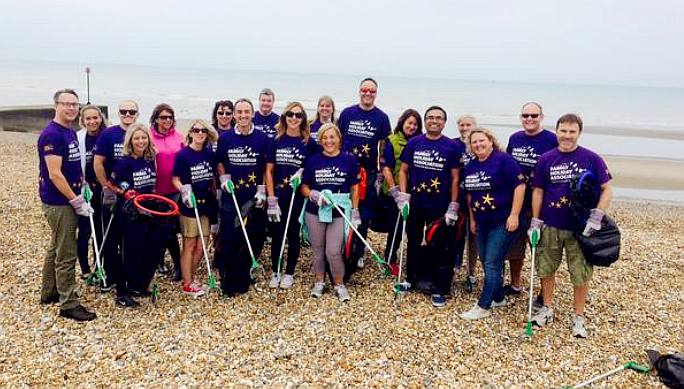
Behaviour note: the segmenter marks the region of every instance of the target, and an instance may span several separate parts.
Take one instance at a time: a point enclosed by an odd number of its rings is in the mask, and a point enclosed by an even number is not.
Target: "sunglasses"
[[[539,114],[521,114],[521,117],[524,119],[531,118],[535,119],[539,117],[541,115]]]
[[[306,115],[302,112],[295,112],[289,111],[285,113],[285,116],[288,118],[292,118],[294,117],[298,119],[303,119],[305,116]]]
[[[173,120],[174,118],[174,116],[170,116],[165,115],[161,116],[158,116],[158,119],[161,120]]]
[[[233,114],[233,112],[229,111],[217,111],[216,114],[218,116],[232,116]]]
[[[135,116],[138,112],[137,110],[133,109],[120,109],[119,112],[120,115],[125,116]]]
[[[377,93],[377,91],[376,89],[366,88],[361,88],[360,91],[363,94],[368,94],[373,95]]]
[[[191,131],[193,133],[205,133],[205,134],[209,132],[209,130],[205,128],[192,128]]]

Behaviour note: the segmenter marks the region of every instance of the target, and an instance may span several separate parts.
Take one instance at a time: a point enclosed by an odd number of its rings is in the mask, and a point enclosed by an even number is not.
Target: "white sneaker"
[[[314,285],[313,289],[311,291],[311,296],[315,298],[319,298],[323,295],[325,287],[325,283],[323,282],[316,282]]]
[[[572,336],[579,338],[587,338],[588,334],[586,328],[585,320],[584,316],[580,315],[574,314],[572,320]]]
[[[280,278],[275,272],[274,274],[273,272],[272,277],[269,283],[269,288],[277,288],[280,282]]]
[[[532,323],[538,327],[542,327],[551,324],[553,321],[553,313],[554,315],[553,309],[546,306],[543,306],[532,318]]]
[[[491,310],[482,308],[476,303],[470,310],[459,315],[461,318],[467,320],[477,320],[491,316]]]
[[[357,267],[360,269],[364,268],[365,264],[364,262],[364,258],[362,255],[362,257],[358,259],[357,263]]]
[[[350,300],[350,296],[344,284],[339,284],[341,285],[335,285],[334,289],[338,297],[338,298],[341,302],[345,302]]]
[[[492,301],[491,306],[491,308],[507,307],[507,303],[505,297],[504,299],[498,302],[496,301]]]
[[[191,284],[192,285],[196,288],[198,288],[204,290],[206,293],[209,289],[209,288],[207,284],[203,284],[195,280],[193,280]]]
[[[293,287],[294,282],[294,278],[293,275],[285,274],[284,274],[280,282],[280,287],[285,289],[289,289]]]

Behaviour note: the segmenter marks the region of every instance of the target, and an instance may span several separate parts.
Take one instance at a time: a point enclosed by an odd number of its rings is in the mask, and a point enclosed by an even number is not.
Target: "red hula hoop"
[[[133,199],[133,202],[136,207],[152,215],[156,216],[165,217],[176,216],[179,212],[179,208],[177,204],[172,200],[166,197],[156,194],[140,194]],[[145,200],[154,200],[162,202],[167,204],[171,209],[166,212],[161,212],[153,210],[148,209],[141,205],[139,202]]]

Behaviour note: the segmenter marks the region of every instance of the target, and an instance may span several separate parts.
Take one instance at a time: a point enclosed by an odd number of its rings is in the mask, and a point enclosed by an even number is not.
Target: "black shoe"
[[[522,293],[522,289],[515,289],[512,285],[508,284],[510,285],[506,285],[503,287],[505,296],[517,296],[521,294]]]
[[[543,297],[540,293],[536,298],[533,303],[533,312],[535,312],[539,310],[544,306],[543,301]]]
[[[100,286],[97,290],[101,293],[108,293],[117,285],[115,284],[107,284],[107,286]]]
[[[144,290],[146,291],[131,290],[131,296],[138,298],[143,298],[150,297],[152,293],[150,291]]]
[[[55,296],[53,296],[46,299],[41,298],[40,300],[40,304],[43,305],[49,305],[54,304],[59,302],[59,296],[57,295]]]
[[[66,318],[72,319],[79,322],[86,321],[90,321],[96,318],[96,314],[87,310],[86,308],[81,305],[79,305],[70,309],[60,310],[59,315]]]
[[[130,296],[126,295],[127,296],[122,296],[117,298],[116,303],[119,306],[129,308],[134,308],[139,306],[140,304],[136,301]]]
[[[182,280],[182,276],[181,271],[179,268],[175,268],[174,271],[172,278],[172,281],[177,282]]]

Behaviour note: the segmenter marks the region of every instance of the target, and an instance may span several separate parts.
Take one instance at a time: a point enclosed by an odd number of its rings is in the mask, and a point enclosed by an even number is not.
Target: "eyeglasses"
[[[66,107],[69,108],[77,108],[81,105],[77,102],[69,102],[57,101],[56,103]]]
[[[426,117],[426,120],[440,121],[444,121],[446,119],[442,116],[436,116],[430,115]]]
[[[173,120],[174,118],[174,116],[173,116],[161,115],[163,116],[158,116],[158,119],[161,120]]]
[[[288,118],[292,118],[294,117],[298,119],[303,119],[305,116],[306,115],[302,112],[295,112],[289,111],[285,113],[285,116]]]
[[[192,128],[191,131],[193,133],[205,133],[205,134],[209,132],[209,130],[205,128]]]
[[[524,113],[520,116],[524,119],[531,118],[535,119],[539,117],[541,115],[539,114],[526,114]]]
[[[137,110],[133,109],[119,109],[119,114],[123,116],[135,116],[138,112]]]
[[[216,114],[218,116],[232,116],[233,114],[233,112],[229,111],[217,111]]]
[[[361,94],[368,94],[373,95],[377,93],[377,91],[376,89],[368,88],[361,88],[360,90]]]

